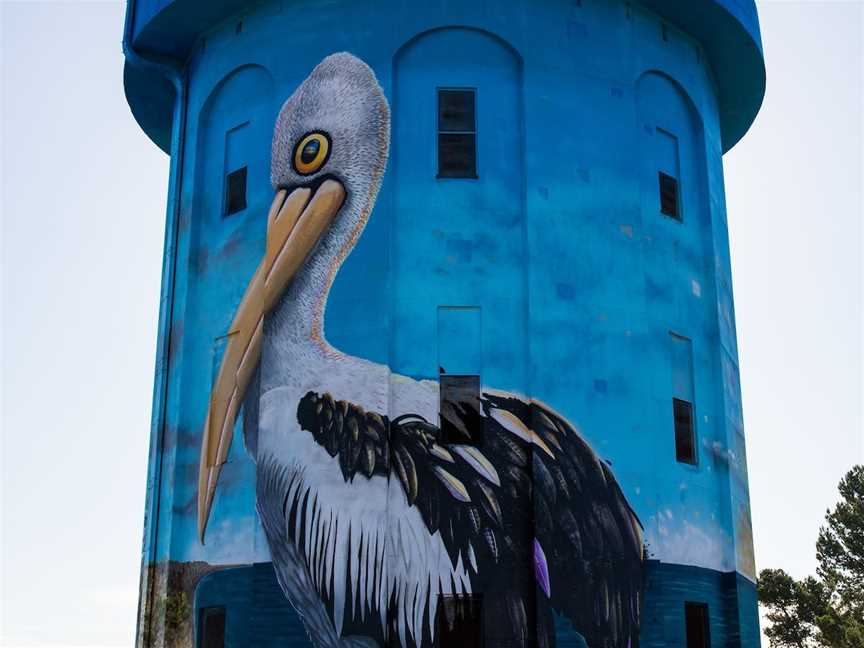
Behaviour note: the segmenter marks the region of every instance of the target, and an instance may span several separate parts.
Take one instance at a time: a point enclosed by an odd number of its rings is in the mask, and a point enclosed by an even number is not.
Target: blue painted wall
[[[576,423],[598,453],[609,462],[644,526],[653,567],[643,634],[646,645],[668,645],[681,635],[682,592],[695,592],[712,602],[714,645],[758,645],[752,546],[721,157],[736,126],[724,124],[711,58],[704,44],[637,3],[597,0],[402,3],[395,0],[259,3],[226,20],[221,12],[239,9],[218,2],[198,24],[182,2],[137,1],[133,36],[144,44],[156,25],[169,43],[166,24],[186,31],[174,54],[183,57],[187,118],[171,179],[179,194],[171,285],[165,418],[150,466],[160,477],[148,503],[146,556],[165,566],[200,561],[219,566],[268,562],[269,556],[254,506],[255,471],[238,432],[222,475],[205,546],[196,539],[195,518],[201,427],[232,314],[264,250],[272,126],[280,105],[325,55],[349,50],[374,68],[393,110],[391,159],[371,222],[337,277],[326,315],[326,337],[337,348],[416,378],[436,377],[443,352],[439,341],[440,307],[473,307],[479,312],[480,368],[484,384],[536,396]],[[478,180],[435,179],[435,88],[474,87],[478,98]],[[698,455],[695,466],[676,463],[671,402],[675,380],[671,332],[691,340]],[[660,214],[656,172],[676,167],[682,190],[683,223]],[[248,165],[248,207],[223,218],[225,173]],[[141,599],[145,623],[160,623],[150,602],[169,595],[171,578],[159,572]],[[758,46],[758,25],[751,2],[725,1],[724,6]],[[217,573],[201,583],[196,605],[217,595]],[[675,3],[657,3],[661,12],[676,12]]]

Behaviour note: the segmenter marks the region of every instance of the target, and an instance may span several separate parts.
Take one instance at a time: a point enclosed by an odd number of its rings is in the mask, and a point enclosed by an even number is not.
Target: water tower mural
[[[238,14],[175,0],[138,1],[127,16],[127,95],[140,124],[173,158],[138,639],[143,646],[758,646],[753,560],[720,155],[745,131],[761,99],[757,22],[718,3],[702,2],[721,19],[717,31],[745,41],[731,54],[744,68],[723,67],[715,85],[716,44],[680,9],[681,29],[665,18],[670,9],[619,2],[497,2],[488,7],[400,6],[383,1],[374,9],[345,0],[324,6],[265,1]],[[186,54],[173,65],[151,55],[169,41]],[[334,24],[352,24],[324,45],[320,37]],[[388,30],[375,20],[384,14],[395,20]]]

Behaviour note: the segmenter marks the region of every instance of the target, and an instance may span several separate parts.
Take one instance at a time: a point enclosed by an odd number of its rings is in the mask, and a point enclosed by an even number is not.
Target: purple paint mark
[[[551,589],[549,577],[548,566],[544,551],[538,540],[534,538],[534,559],[535,577],[538,583],[545,593],[547,597],[551,597]]]

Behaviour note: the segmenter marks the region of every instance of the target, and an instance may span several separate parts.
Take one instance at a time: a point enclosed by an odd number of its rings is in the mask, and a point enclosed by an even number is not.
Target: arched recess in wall
[[[393,77],[391,169],[392,184],[391,259],[394,317],[391,369],[422,378],[438,377],[439,355],[483,358],[461,372],[482,372],[484,379],[517,386],[523,383],[526,296],[525,277],[523,114],[523,61],[516,50],[496,34],[460,25],[427,30],[406,42],[393,56]],[[412,298],[421,285],[429,303],[442,307],[469,306],[482,313],[465,326],[483,328],[463,338],[477,341],[482,348],[447,351],[455,341],[435,338],[443,320]],[[451,154],[462,157],[463,166],[446,167],[441,160]],[[449,116],[440,120],[439,105]]]
[[[675,265],[677,274],[691,277],[693,284],[688,288],[669,288],[681,308],[692,309],[696,308],[714,322],[713,313],[705,310],[706,305],[713,303],[714,267],[711,261],[714,257],[711,204],[708,188],[708,164],[703,120],[694,102],[678,82],[663,72],[649,71],[639,77],[636,89],[640,147],[642,219],[647,230],[659,237],[656,252],[674,255],[669,261]],[[693,289],[701,294],[695,305],[691,298]],[[671,248],[662,248],[667,242]]]
[[[197,133],[194,208],[196,224],[209,223],[203,229],[217,236],[222,228],[212,226],[221,219],[233,219],[239,224],[244,215],[266,213],[272,192],[269,179],[270,143],[276,110],[274,103],[274,81],[269,71],[258,65],[245,65],[230,71],[214,88],[203,104],[199,114]],[[245,168],[245,207],[238,209],[243,203],[227,205],[228,175]],[[219,243],[211,238],[210,243]]]
[[[517,50],[496,34],[472,27],[450,26],[432,29],[412,37],[398,49],[393,58],[393,77],[391,171],[396,180],[397,192],[404,188],[397,198],[397,214],[400,202],[413,210],[413,197],[419,198],[427,210],[452,204],[452,198],[469,197],[483,209],[494,209],[499,202],[509,210],[522,210],[523,154],[523,62]],[[477,181],[455,182],[438,182],[438,91],[466,89],[474,93]]]
[[[642,74],[636,82],[637,109],[641,140],[640,145],[643,168],[643,213],[646,218],[663,214],[685,222],[706,223],[710,221],[706,191],[706,168],[704,134],[701,116],[693,101],[679,83],[663,72],[652,70]],[[677,215],[662,212],[657,177],[661,172],[675,180],[678,188]]]
[[[218,82],[203,102],[194,122],[194,112],[189,115],[194,132],[194,176],[188,209],[191,219],[188,236],[189,264],[182,327],[187,332],[182,338],[183,368],[186,373],[181,383],[199,409],[188,413],[196,434],[200,432],[206,413],[206,404],[224,352],[234,311],[265,250],[267,215],[272,196],[269,169],[272,132],[275,114],[273,78],[268,70],[258,65],[247,65],[234,69]],[[231,519],[230,543],[225,535],[210,534],[203,550],[209,561],[230,563],[245,562],[251,554],[258,560],[267,560],[266,543],[255,535],[259,528],[255,515],[255,467],[243,444],[234,442],[227,461],[236,478],[236,487],[222,489],[213,506],[211,529],[216,529],[226,520]],[[175,496],[178,501],[195,501],[198,485],[193,471],[181,470]],[[175,510],[178,528],[194,529],[196,513],[193,506]],[[227,191],[230,175],[242,171],[243,179],[234,198],[237,202],[229,210]]]
[[[434,176],[437,171],[437,153],[434,141],[437,137],[437,105],[436,90],[443,88],[469,88],[476,91],[476,124],[478,153],[477,168],[480,179],[495,179],[502,174],[497,163],[509,164],[511,172],[522,171],[523,114],[522,101],[522,58],[514,47],[496,34],[472,27],[452,26],[436,28],[416,35],[401,46],[393,56],[393,133],[391,155],[396,164],[394,175],[401,175],[406,169],[398,161],[401,151],[417,145],[425,145],[426,155],[412,149],[405,162],[425,172],[431,168]],[[507,158],[494,157],[501,152],[511,156]],[[415,139],[425,136],[425,140]]]
[[[710,260],[714,258],[711,202],[708,190],[708,163],[703,120],[694,102],[678,82],[663,72],[650,70],[639,77],[636,88],[641,174],[641,199],[643,220],[649,231],[669,225],[681,226],[666,230],[663,240],[675,240],[675,262],[679,273],[687,270],[699,286],[698,291],[705,290],[703,303],[710,303],[714,284],[714,267]]]

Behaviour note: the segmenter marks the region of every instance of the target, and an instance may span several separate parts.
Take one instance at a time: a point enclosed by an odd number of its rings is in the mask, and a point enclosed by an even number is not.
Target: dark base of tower
[[[646,592],[643,606],[640,648],[663,648],[687,645],[685,633],[685,603],[706,604],[709,618],[709,647],[714,648],[759,648],[760,636],[755,583],[735,572],[721,572],[709,569],[648,561]]]
[[[685,604],[694,603],[707,605],[711,648],[759,648],[759,631],[755,585],[737,573],[649,561],[643,610],[640,648],[662,648],[686,645],[685,630]],[[271,563],[259,563],[253,565],[223,569],[207,575],[198,583],[194,593],[195,647],[200,647],[201,620],[208,610],[224,609],[225,629],[225,645],[261,648],[308,647],[310,643],[300,619],[279,588]],[[586,644],[566,618],[556,617],[557,648],[585,648]]]

